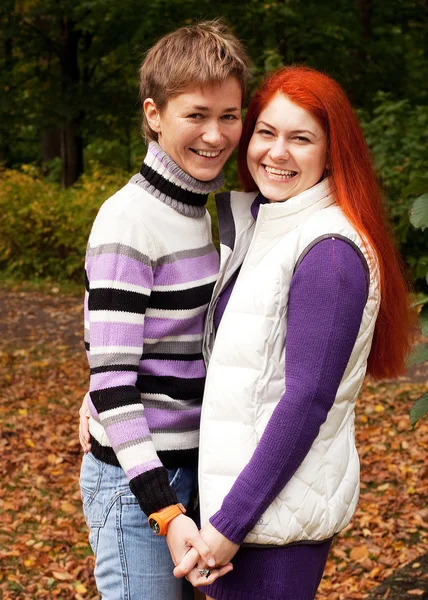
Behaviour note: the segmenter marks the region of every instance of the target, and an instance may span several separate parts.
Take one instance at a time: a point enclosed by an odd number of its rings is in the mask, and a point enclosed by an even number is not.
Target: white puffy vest
[[[359,493],[359,461],[354,438],[354,407],[366,370],[380,299],[377,263],[372,254],[331,196],[327,179],[287,202],[261,205],[255,226],[249,210],[255,194],[233,193],[220,209],[219,220],[226,215],[226,245],[222,245],[222,255],[220,277],[207,318],[205,355],[209,362],[201,421],[199,480],[202,525],[221,508],[222,501],[251,457],[263,433],[273,410],[285,391],[285,345],[289,288],[295,267],[308,249],[321,238],[339,236],[345,238],[364,255],[370,274],[369,292],[356,342],[333,405],[308,454],[294,475],[245,539],[245,543],[285,545],[294,542],[321,541],[337,533],[348,524],[355,510]],[[212,317],[219,291],[241,263],[242,268],[219,327],[213,349]]]

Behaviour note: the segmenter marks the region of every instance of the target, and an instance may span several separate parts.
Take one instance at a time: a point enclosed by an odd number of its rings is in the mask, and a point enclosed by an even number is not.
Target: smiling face
[[[247,162],[249,171],[261,193],[271,202],[281,202],[297,195],[313,186],[321,180],[327,161],[327,139],[323,128],[317,119],[304,109],[291,101],[284,95],[278,92],[259,115],[248,149]]]
[[[144,103],[145,114],[150,126],[158,135],[158,143],[167,154],[188,174],[199,180],[208,181],[216,177],[237,145],[242,131],[241,111],[242,97],[241,87],[236,78],[230,76],[223,83],[187,91],[171,98],[163,110],[159,111],[152,99],[148,98]]]

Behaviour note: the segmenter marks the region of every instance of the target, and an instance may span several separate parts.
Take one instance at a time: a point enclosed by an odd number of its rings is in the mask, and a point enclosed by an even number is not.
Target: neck
[[[208,194],[216,190],[223,185],[223,175],[219,174],[215,179],[208,181],[200,181],[185,172],[170,158],[156,142],[150,142],[147,154],[145,158],[139,175],[135,175],[131,181],[142,187],[151,194],[170,206],[176,211],[189,216],[199,217],[205,215],[205,205],[208,199]]]

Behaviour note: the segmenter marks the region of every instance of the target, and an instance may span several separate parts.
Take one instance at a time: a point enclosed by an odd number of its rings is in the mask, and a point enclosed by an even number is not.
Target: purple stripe
[[[90,257],[87,257],[86,267],[87,265],[88,276],[91,281],[98,280],[112,280],[132,284],[141,285],[145,287],[151,288],[153,280],[153,272],[151,268],[137,260],[120,254],[107,253]]]
[[[158,376],[171,376],[191,379],[196,378],[205,377],[205,365],[203,360],[188,361],[182,360],[169,360],[153,359],[151,360],[145,360],[140,362],[140,372],[145,375]]]
[[[130,480],[142,474],[159,467],[163,466],[159,459],[142,464],[143,465],[138,465],[126,471],[126,475]]]
[[[167,263],[159,266],[155,272],[155,285],[173,285],[191,282],[196,286],[201,277],[206,277],[218,273],[219,265],[219,258],[217,252],[214,251],[204,256],[183,259],[172,263]]]
[[[182,428],[189,428],[198,429],[200,424],[201,407],[199,407],[186,410],[174,411],[150,408],[145,408],[145,415],[150,428],[151,429],[161,429],[178,430]]]
[[[205,311],[198,315],[187,319],[178,320],[154,317],[150,316],[149,308],[146,313],[145,324],[145,337],[149,339],[160,339],[167,336],[192,335],[202,333],[205,319]]]
[[[141,417],[137,417],[132,419],[111,425],[106,428],[106,432],[111,445],[114,448],[121,444],[127,444],[142,437],[146,437],[150,435],[149,427],[145,418]]]
[[[110,372],[93,374],[90,378],[90,391],[93,391],[111,388],[119,386],[135,386],[137,379],[137,371],[112,371]]]
[[[92,347],[124,346],[143,347],[144,328],[144,324],[139,324],[100,322],[92,322],[90,329],[90,342]]]

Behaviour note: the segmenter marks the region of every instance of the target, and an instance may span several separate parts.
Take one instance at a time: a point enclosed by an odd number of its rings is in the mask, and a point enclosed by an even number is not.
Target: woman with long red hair
[[[206,356],[210,359],[203,402],[199,467],[202,534],[220,566],[233,560],[233,570],[204,589],[208,599],[227,600],[312,600],[315,596],[333,537],[349,523],[359,498],[359,462],[355,446],[354,406],[366,372],[376,378],[393,377],[403,372],[405,356],[411,346],[412,318],[407,287],[383,208],[381,195],[365,140],[345,93],[332,78],[306,67],[286,67],[274,73],[263,84],[250,103],[239,148],[239,170],[245,193],[223,194],[218,200],[222,256],[220,274],[206,321]],[[199,585],[200,575],[209,571],[192,548],[175,571],[176,577],[185,575]]]

